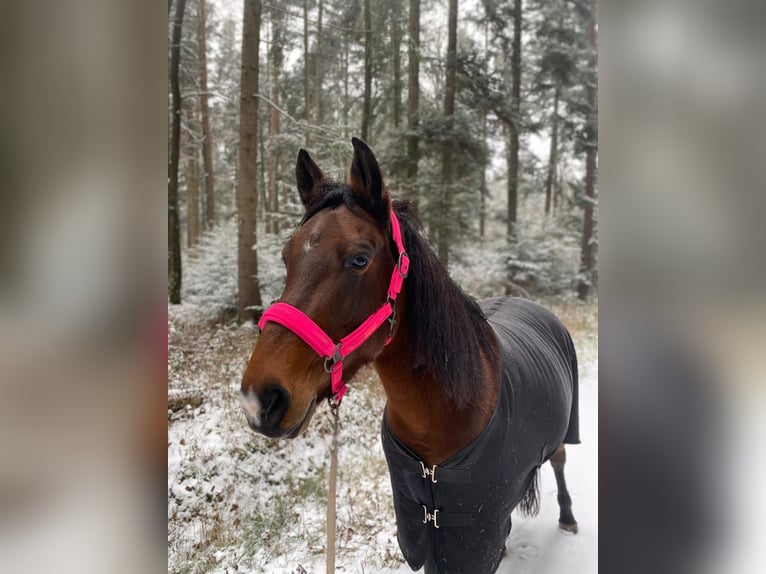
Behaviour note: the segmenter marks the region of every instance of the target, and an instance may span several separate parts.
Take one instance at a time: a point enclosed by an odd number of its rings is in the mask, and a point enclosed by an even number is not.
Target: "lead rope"
[[[327,557],[326,574],[334,574],[335,568],[336,511],[336,492],[337,472],[338,450],[338,438],[339,422],[338,405],[331,405],[331,412],[333,419],[333,434],[330,452],[331,456],[330,461],[329,483],[327,507],[327,517],[326,521],[327,533]]]

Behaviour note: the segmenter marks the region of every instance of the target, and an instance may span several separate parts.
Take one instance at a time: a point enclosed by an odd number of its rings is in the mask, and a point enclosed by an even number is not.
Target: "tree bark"
[[[350,137],[349,113],[350,109],[349,84],[349,62],[350,42],[347,34],[346,34],[343,41],[344,45],[344,56],[343,60],[344,70],[343,80],[344,88],[343,122],[344,128],[344,136],[347,141]]]
[[[597,107],[596,94],[597,62],[597,44],[595,24],[595,17],[596,11],[595,0],[592,0],[590,5],[591,11],[589,15],[588,30],[588,40],[591,50],[589,66],[589,73],[585,76],[588,107],[588,119],[586,127],[586,161],[584,218],[581,250],[580,273],[581,277],[577,289],[579,298],[583,300],[587,298],[590,293],[594,272],[593,213],[595,198],[596,161],[597,147]]]
[[[420,26],[420,0],[410,0],[409,4],[408,39],[408,90],[407,113],[407,179],[410,199],[417,209],[418,201],[418,181],[419,139],[418,135],[419,125],[419,76]]]
[[[199,181],[199,163],[196,156],[189,156],[186,161],[186,189],[187,211],[187,246],[191,248],[198,244],[200,233],[200,210]]]
[[[372,30],[370,0],[364,0],[364,87],[362,116],[361,135],[361,139],[369,144],[370,129],[371,99],[372,69],[372,48],[371,44],[372,38]]]
[[[198,243],[200,232],[200,200],[199,177],[199,167],[198,152],[196,144],[192,141],[189,145],[183,146],[186,148],[185,171],[187,215],[187,247],[193,247]],[[196,125],[195,110],[190,98],[188,101],[190,105],[183,106],[187,120],[186,121],[191,131],[194,133]]]
[[[448,39],[445,88],[444,113],[447,134],[442,151],[442,172],[441,199],[438,240],[438,256],[445,268],[449,266],[449,251],[451,235],[449,231],[452,221],[451,217],[454,173],[452,168],[453,156],[453,146],[454,112],[456,81],[456,57],[458,0],[449,0],[448,19]]]
[[[279,197],[276,186],[278,160],[275,141],[281,131],[281,117],[277,109],[280,104],[280,96],[279,85],[283,60],[283,48],[284,20],[280,11],[272,10],[272,32],[271,49],[272,73],[272,89],[271,98],[274,105],[270,109],[267,179],[267,198],[268,203],[267,210],[270,215],[270,220],[267,226],[268,232],[275,233],[279,232],[279,225],[277,220],[279,208]]]
[[[402,107],[401,97],[402,93],[401,60],[401,26],[402,8],[401,4],[402,0],[393,0],[393,4],[391,12],[391,30],[393,77],[393,125],[394,129],[398,129],[401,123]]]
[[[481,168],[480,181],[480,190],[479,231],[479,235],[480,239],[484,239],[486,232],[486,199],[488,192],[486,175],[487,167],[484,163]],[[487,140],[488,124],[488,115],[486,111],[483,113],[482,124],[482,141],[486,144]]]
[[[168,294],[170,303],[178,305],[181,301],[181,284],[182,278],[180,236],[180,227],[178,205],[178,178],[180,143],[181,97],[180,93],[179,78],[180,49],[183,20],[186,0],[178,0],[174,20],[172,35],[170,71],[171,97],[171,141],[168,168]]]
[[[206,5],[205,0],[200,0],[199,29],[200,86],[200,98],[202,118],[203,138],[204,186],[207,206],[206,213],[206,222],[209,229],[215,225],[215,208],[216,202],[214,184],[213,151],[209,111],[206,44]]]
[[[512,115],[509,127],[508,158],[508,179],[507,188],[508,202],[507,225],[507,236],[510,243],[514,241],[517,218],[519,156],[520,142],[519,124],[520,114],[521,64],[521,37],[522,19],[521,0],[515,0],[513,8],[513,26],[514,32],[512,44],[511,64],[512,78],[512,99],[511,103]]]
[[[554,167],[555,171],[555,180],[553,198],[553,208],[554,212],[558,210],[563,198],[563,194],[564,176],[565,166],[563,163],[563,158],[562,153],[558,153],[557,158],[557,162]]]
[[[553,199],[553,188],[558,157],[558,135],[559,121],[558,112],[559,108],[560,88],[557,80],[554,90],[554,97],[549,158],[545,184],[545,214],[549,215],[551,211]]]
[[[261,0],[244,0],[242,54],[240,115],[239,180],[237,190],[238,230],[238,307],[239,317],[243,320],[257,320],[262,310],[262,304],[258,276],[256,241],[257,188],[258,112],[259,52],[261,13]]]
[[[322,30],[323,8],[323,0],[318,0],[318,16],[316,37],[315,86],[315,106],[316,110],[315,123],[320,126],[322,122],[322,108],[321,104],[322,96],[321,92],[322,88]]]
[[[487,164],[482,165],[480,180],[480,199],[479,222],[479,235],[480,239],[484,239],[486,232],[486,199],[488,194],[486,173],[487,169]],[[487,146],[488,124],[488,112],[485,108],[482,113],[482,142]],[[488,59],[489,53],[489,22],[485,23],[484,38],[484,54]],[[488,74],[488,67],[485,63],[484,69],[484,73]]]
[[[303,24],[304,28],[303,40],[304,42],[304,107],[305,111],[304,118],[306,123],[305,130],[305,146],[307,149],[310,145],[310,132],[309,125],[311,120],[310,89],[309,62],[309,41],[308,18],[308,0],[304,0],[303,4],[304,12],[304,20]]]

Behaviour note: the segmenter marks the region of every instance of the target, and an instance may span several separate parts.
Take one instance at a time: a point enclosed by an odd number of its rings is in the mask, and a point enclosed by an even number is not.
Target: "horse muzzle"
[[[282,437],[286,432],[280,428],[280,424],[289,408],[290,404],[290,396],[284,387],[278,384],[267,384],[259,394],[250,389],[240,393],[240,401],[249,426],[255,431],[270,437]]]
[[[295,438],[305,428],[313,413],[316,402],[316,396],[312,399],[300,421],[291,427],[286,429],[281,426],[286,414],[290,408],[291,400],[288,391],[279,384],[268,384],[261,393],[255,393],[252,389],[240,392],[240,401],[248,424],[252,430],[271,438]]]

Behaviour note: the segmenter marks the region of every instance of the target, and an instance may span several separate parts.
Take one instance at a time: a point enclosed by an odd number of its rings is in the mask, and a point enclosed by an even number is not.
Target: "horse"
[[[466,295],[450,276],[428,244],[411,202],[391,200],[374,154],[364,142],[353,137],[353,157],[347,183],[327,178],[305,150],[299,150],[296,167],[297,188],[306,213],[281,252],[287,275],[283,293],[260,318],[261,332],[243,375],[240,398],[248,425],[267,437],[295,437],[307,427],[319,403],[326,400],[337,410],[347,385],[362,366],[371,363],[377,371],[387,399],[381,423],[381,435],[392,484],[399,547],[412,570],[424,567],[426,572],[495,573],[504,555],[514,507],[533,515],[539,508],[538,471],[550,459],[558,485],[559,527],[576,534],[577,528],[565,479],[566,444],[579,444],[577,359],[571,337],[561,322],[546,308],[521,298],[501,297],[478,302]]]

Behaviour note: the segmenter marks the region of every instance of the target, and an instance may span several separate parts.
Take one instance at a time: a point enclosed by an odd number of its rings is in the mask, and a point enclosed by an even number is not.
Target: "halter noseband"
[[[333,396],[328,400],[332,408],[338,407],[347,389],[346,385],[342,378],[343,361],[350,354],[365,343],[387,319],[391,327],[385,345],[389,344],[392,338],[396,314],[396,300],[409,269],[410,261],[404,246],[399,222],[392,208],[390,214],[392,238],[398,248],[398,260],[391,277],[385,303],[349,334],[336,343],[310,318],[300,310],[286,303],[278,302],[270,306],[263,314],[258,324],[259,328],[263,329],[266,323],[270,321],[280,324],[293,332],[314,350],[319,355],[324,357],[324,370],[331,375],[331,385]]]

